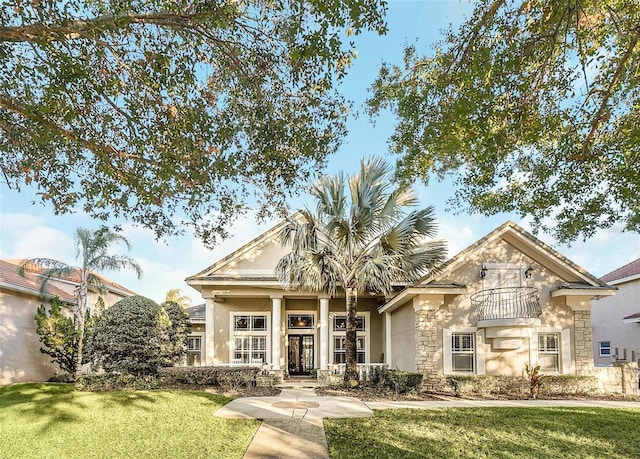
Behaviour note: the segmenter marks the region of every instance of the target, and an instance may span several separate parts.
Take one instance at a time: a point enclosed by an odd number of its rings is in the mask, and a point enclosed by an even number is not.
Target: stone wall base
[[[626,395],[640,395],[639,387],[638,362],[615,362],[611,367],[594,367],[588,372],[598,379],[599,389],[602,393],[612,393]]]

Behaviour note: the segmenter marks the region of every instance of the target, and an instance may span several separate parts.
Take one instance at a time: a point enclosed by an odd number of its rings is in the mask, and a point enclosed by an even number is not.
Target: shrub
[[[402,394],[416,390],[420,388],[422,382],[423,374],[393,370],[383,369],[380,375],[372,376],[372,382],[375,378],[379,381],[377,385],[389,388],[393,390],[398,394]]]
[[[218,367],[170,367],[161,369],[159,374],[163,380],[163,384],[174,385],[188,385],[211,386],[218,384]]]
[[[191,328],[191,323],[189,319],[189,315],[181,305],[172,301],[167,301],[160,304],[167,314],[171,322],[171,325],[168,331],[168,335],[170,344],[170,354],[169,358],[173,364],[177,364],[186,363],[187,349],[187,338]]]
[[[517,376],[470,376],[456,375],[445,378],[455,396],[493,396],[500,395],[514,397],[521,397],[528,396],[531,382],[529,378]],[[544,394],[560,396],[592,393],[597,390],[597,378],[590,376],[558,375],[548,375],[544,380]]]
[[[113,372],[136,375],[147,375],[156,374],[161,366],[171,365],[171,358],[173,351],[169,338],[170,320],[164,309],[152,300],[139,296],[135,296],[120,300],[104,312],[97,318],[90,338],[91,344],[92,361],[101,366],[108,372]]]
[[[218,367],[217,381],[218,385],[227,390],[235,390],[241,387],[247,386],[248,387],[255,387],[257,375],[261,372],[261,368],[253,367],[238,368],[234,367]]]
[[[149,390],[161,388],[161,382],[157,376],[153,375],[135,376],[136,375],[113,373],[102,373],[104,374],[82,375],[77,379],[75,386],[77,390],[97,392],[101,391],[124,390]]]
[[[36,323],[36,333],[40,336],[39,340],[44,345],[40,349],[41,353],[49,355],[53,363],[57,363],[61,370],[66,373],[74,373],[76,369],[77,356],[78,336],[73,320],[68,313],[66,316],[63,312],[64,306],[59,297],[55,297],[52,301],[49,310],[42,304],[39,305],[34,318]]]

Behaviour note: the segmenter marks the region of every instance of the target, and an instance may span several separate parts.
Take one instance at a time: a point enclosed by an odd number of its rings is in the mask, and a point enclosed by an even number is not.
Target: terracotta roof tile
[[[609,282],[630,277],[637,275],[640,275],[640,259],[637,259],[609,273],[602,276],[601,280],[605,282]]]
[[[122,291],[132,296],[138,294],[129,289],[97,273],[93,272],[93,274],[100,278],[105,285],[109,288],[114,288]],[[63,279],[70,282],[78,283],[80,279],[78,272],[81,268],[75,268],[73,272],[68,276]],[[30,264],[26,267],[26,271],[33,273],[39,273],[45,270],[43,268],[34,264]],[[2,261],[18,266],[25,260],[19,259],[8,259]]]
[[[40,295],[40,279],[37,275],[26,271],[24,277],[18,274],[18,265],[0,259],[0,282],[8,288],[14,287],[21,290],[28,290],[32,292],[36,295]],[[67,293],[51,284],[45,285],[45,294],[59,297],[63,300],[69,302],[75,302],[75,298]]]

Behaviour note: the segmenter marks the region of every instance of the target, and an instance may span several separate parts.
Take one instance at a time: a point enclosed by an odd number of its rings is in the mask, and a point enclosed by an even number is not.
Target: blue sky
[[[133,247],[129,254],[140,263],[145,272],[141,281],[129,272],[106,272],[106,276],[143,295],[161,302],[169,288],[180,288],[196,302],[201,302],[198,293],[184,283],[184,278],[200,271],[269,228],[275,221],[259,224],[250,216],[241,220],[230,232],[233,236],[212,251],[208,250],[190,233],[158,243],[149,230],[133,226],[124,221],[120,222]],[[354,111],[363,112],[362,105],[382,61],[400,63],[403,43],[415,43],[423,53],[430,52],[433,44],[450,24],[459,24],[472,10],[472,3],[466,0],[390,0],[388,15],[389,33],[382,37],[370,33],[355,38],[359,56],[342,86],[343,93],[354,102]],[[76,256],[72,238],[77,227],[96,228],[100,225],[82,214],[54,216],[51,209],[37,202],[34,190],[25,188],[19,193],[2,183],[0,187],[0,258],[52,257],[73,264]],[[450,255],[454,255],[507,220],[512,220],[531,231],[529,221],[514,214],[503,214],[490,217],[453,213],[447,210],[446,200],[454,193],[450,184],[433,181],[428,187],[417,185],[415,189],[422,205],[435,205],[440,229],[439,236],[447,241]],[[603,275],[635,259],[640,257],[640,235],[620,233],[619,227],[597,233],[591,240],[575,242],[570,247],[558,244],[544,233],[537,236],[573,261],[597,276]],[[349,121],[349,134],[339,151],[329,159],[327,173],[334,173],[341,170],[347,173],[356,172],[360,159],[371,155],[388,157],[387,140],[394,127],[393,115],[382,115],[373,127],[365,113]],[[294,209],[306,203],[303,197],[291,203]]]

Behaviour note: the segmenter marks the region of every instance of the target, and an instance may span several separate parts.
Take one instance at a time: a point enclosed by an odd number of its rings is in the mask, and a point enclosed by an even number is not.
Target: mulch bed
[[[362,384],[355,388],[348,388],[340,386],[329,386],[319,387],[315,389],[316,394],[322,396],[330,396],[353,397],[358,398],[363,401],[423,401],[446,400],[525,400],[529,399],[528,394],[499,394],[464,396],[457,397],[449,393],[415,392],[403,394],[396,393],[390,389],[372,385]],[[624,396],[617,394],[586,394],[564,395],[547,395],[542,392],[538,398],[540,400],[590,400],[633,401],[640,402],[640,396]]]

